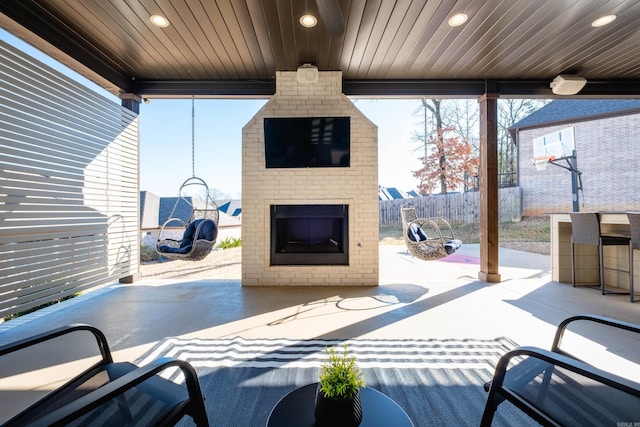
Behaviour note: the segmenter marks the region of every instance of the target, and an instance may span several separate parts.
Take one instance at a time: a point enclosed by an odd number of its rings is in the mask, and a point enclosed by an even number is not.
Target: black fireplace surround
[[[307,204],[309,205],[271,205],[270,265],[349,265],[348,236],[348,205]]]

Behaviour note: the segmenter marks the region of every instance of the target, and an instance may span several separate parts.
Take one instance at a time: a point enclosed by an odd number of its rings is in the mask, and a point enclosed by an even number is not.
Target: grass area
[[[155,247],[152,247],[147,245],[141,244],[140,247],[140,261],[143,262],[154,262],[159,260],[159,254],[156,252]]]
[[[520,222],[505,222],[499,224],[499,242],[549,242],[550,236],[550,226],[548,217],[524,217]],[[479,224],[451,224],[455,237],[467,243],[479,243]],[[380,227],[380,240],[389,244],[404,244],[402,237],[402,228],[399,226],[395,227]]]

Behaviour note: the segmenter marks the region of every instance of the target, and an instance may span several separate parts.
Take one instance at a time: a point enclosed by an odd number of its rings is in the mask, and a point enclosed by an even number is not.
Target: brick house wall
[[[364,116],[342,92],[342,72],[319,72],[318,82],[312,83],[298,83],[296,72],[276,72],[276,94],[242,129],[242,167],[243,222],[242,227],[242,286],[274,286],[278,285],[301,286],[377,286],[379,278],[378,242],[379,238],[377,126]],[[310,266],[270,265],[270,206],[283,204],[349,204],[349,265]],[[350,168],[320,168],[266,169],[265,161],[263,117],[308,117],[351,116]]]
[[[549,163],[544,171],[537,171],[531,160],[533,156],[533,139],[569,127],[574,127],[578,171],[582,172],[582,183],[583,191],[579,193],[580,211],[611,211],[620,212],[640,210],[640,157],[638,151],[640,147],[640,113],[623,115],[528,129],[518,130],[519,176],[519,183],[523,190],[523,216],[537,216],[552,212],[572,212],[571,172]]]

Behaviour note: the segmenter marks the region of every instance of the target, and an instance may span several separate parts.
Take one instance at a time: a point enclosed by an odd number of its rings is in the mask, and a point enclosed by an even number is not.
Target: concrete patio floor
[[[443,260],[426,262],[410,257],[404,246],[380,245],[380,287],[367,288],[242,287],[238,268],[217,278],[215,269],[208,279],[145,279],[130,285],[114,284],[46,309],[0,325],[0,345],[65,324],[80,322],[93,324],[105,332],[116,360],[134,361],[164,337],[205,338],[233,337],[310,339],[315,338],[465,338],[488,339],[507,337],[519,344],[549,348],[557,323],[571,315],[585,313],[604,315],[640,324],[640,304],[630,304],[628,295],[601,295],[598,290],[550,281],[550,256],[500,248],[500,283],[490,284],[477,281],[479,245],[466,245],[454,256]],[[569,333],[567,344],[571,350],[587,345],[588,362],[613,361],[617,373],[640,382],[640,344],[627,334],[610,334],[590,325],[578,325],[575,333]]]

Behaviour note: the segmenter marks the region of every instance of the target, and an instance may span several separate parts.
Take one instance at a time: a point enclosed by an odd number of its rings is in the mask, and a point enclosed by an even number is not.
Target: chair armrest
[[[78,331],[87,331],[93,334],[95,338],[102,357],[102,363],[111,363],[113,360],[111,354],[105,335],[98,329],[90,325],[77,323],[65,326],[43,333],[32,336],[6,345],[0,346],[0,356],[2,356],[52,339]]]
[[[197,375],[194,369],[188,362],[171,358],[161,358],[155,360],[124,375],[87,394],[65,406],[32,423],[31,426],[48,426],[65,425],[128,390],[153,377],[167,368],[176,367],[180,369],[184,375],[188,393],[190,398],[190,404],[196,407],[196,412],[206,414],[202,401],[203,397]]]
[[[172,226],[177,226],[186,227],[187,223],[183,220],[182,219],[173,217],[174,218],[168,218],[162,225],[159,234],[159,239],[164,240],[174,240],[172,239],[167,239],[162,237],[164,233],[165,228],[170,224],[175,222],[177,224]]]
[[[568,370],[612,388],[614,388],[640,398],[640,384],[634,382],[597,368],[568,356],[544,349],[533,347],[520,347],[520,348],[510,351],[501,357],[496,367],[496,371],[490,386],[490,391],[495,387],[502,387],[511,359],[521,356],[528,356],[548,363],[555,366]]]
[[[505,354],[498,362],[493,379],[490,385],[485,407],[480,426],[491,426],[497,406],[506,399],[543,425],[556,426],[568,424],[578,425],[587,418],[598,424],[628,417],[635,417],[637,413],[637,403],[640,399],[640,384],[612,374],[565,355],[534,347],[521,347]],[[561,388],[569,384],[579,384],[578,376],[589,380],[580,392],[574,391],[566,398],[570,400],[581,397],[587,405],[579,405],[578,411],[574,408],[570,411],[551,397],[552,406],[543,403],[549,396],[564,392]],[[563,380],[555,385],[550,381],[556,367],[563,369],[557,373],[571,374],[572,380],[567,382]],[[600,402],[603,396],[618,395],[613,399],[619,399],[626,395],[625,402],[617,400],[622,406],[614,409],[605,402]],[[508,368],[513,358],[527,357],[523,360]],[[606,414],[605,418],[595,422],[594,417]],[[542,374],[544,378],[539,382],[533,380]],[[566,419],[562,417],[570,412],[574,413]],[[602,387],[594,387],[593,383],[598,383]],[[512,370],[514,377],[508,377]],[[505,386],[505,376],[509,380]]]
[[[569,354],[560,349],[561,342],[565,331],[570,323],[577,321],[589,321],[636,333],[640,333],[640,325],[622,321],[615,319],[603,316],[588,314],[582,314],[567,318],[558,325],[556,331],[551,349],[554,352],[567,355]]]
[[[186,222],[179,218],[170,218],[165,221],[161,227],[156,244],[156,251],[161,254],[163,253],[159,250],[160,246],[165,245],[172,247],[179,246],[182,240],[178,240],[164,237],[165,233],[165,228],[173,222],[177,223],[182,227],[186,228],[187,225]]]
[[[449,240],[456,239],[452,228],[448,221],[441,217],[436,217],[432,219],[436,224],[439,229],[443,240]]]
[[[161,228],[161,230],[162,230],[170,224],[174,222],[175,222],[181,226],[184,227],[186,227],[187,223],[183,220],[181,218],[173,217],[172,218],[168,218],[163,224]]]

